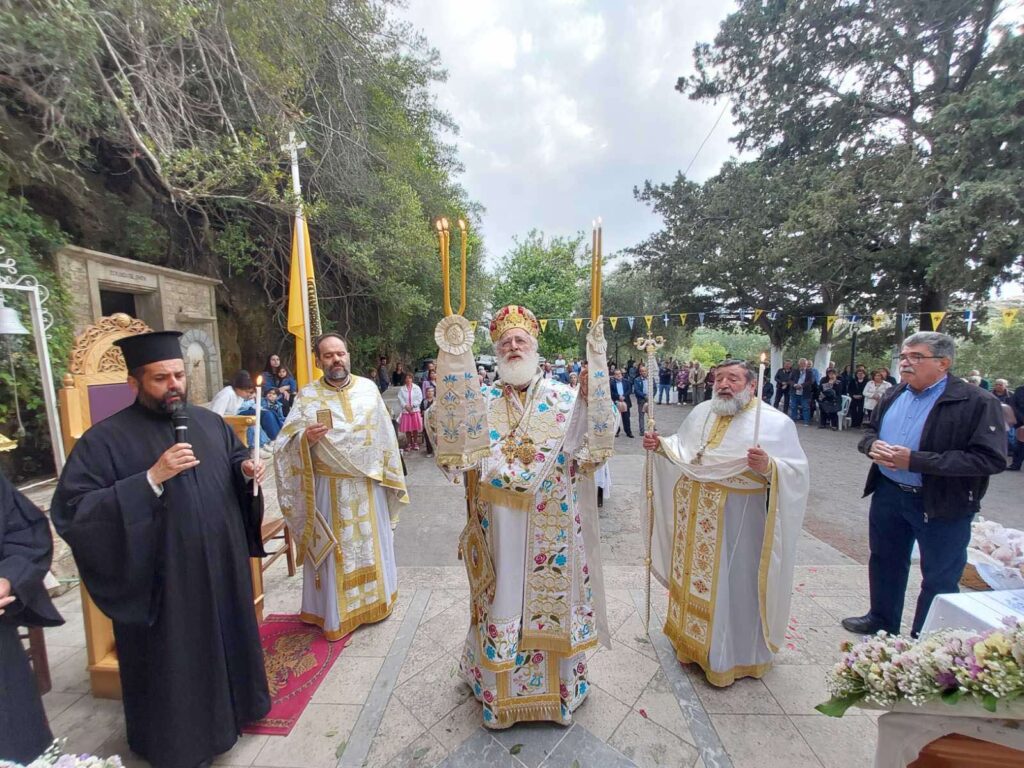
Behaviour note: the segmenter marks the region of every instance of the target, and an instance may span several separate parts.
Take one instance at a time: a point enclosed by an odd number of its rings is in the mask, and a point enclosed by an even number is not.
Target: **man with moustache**
[[[481,456],[460,467],[445,462],[439,449],[437,462],[449,477],[465,476],[469,520],[460,538],[460,552],[469,573],[471,626],[462,650],[461,675],[482,705],[483,725],[493,729],[507,728],[520,721],[553,721],[567,726],[588,692],[586,651],[608,640],[601,575],[596,486],[593,475],[601,463],[592,459],[588,444],[588,371],[583,369],[578,390],[541,373],[538,349],[539,323],[526,307],[513,305],[499,309],[489,327],[496,350],[498,380],[480,390],[486,399],[489,439]],[[427,419],[432,430],[441,418]]]
[[[914,541],[919,544],[922,583],[910,634],[918,636],[936,594],[955,593],[966,562],[972,520],[988,487],[989,477],[1006,469],[1005,423],[1000,400],[980,387],[970,385],[950,373],[955,357],[955,339],[939,332],[919,332],[905,339],[899,357],[900,384],[888,391],[873,412],[859,448],[872,461],[863,495],[872,495],[869,516],[869,571],[870,611],[865,615],[842,619],[842,627],[856,634],[899,633]]]
[[[71,549],[83,581],[96,605],[112,620],[120,670],[128,743],[133,752],[159,768],[191,768],[205,764],[234,745],[244,724],[264,718],[271,706],[254,609],[249,557],[264,555],[261,542],[262,494],[254,498],[252,480],[262,481],[264,466],[254,461],[222,418],[206,409],[187,405],[187,381],[178,332],[155,332],[118,339],[137,398],[134,404],[92,426],[73,447],[51,503],[51,520]],[[187,426],[187,439],[182,440],[174,426]]]
[[[391,614],[397,599],[397,574],[392,535],[399,518],[399,505],[408,502],[398,442],[387,407],[374,380],[351,375],[347,341],[339,333],[327,332],[317,339],[314,346],[317,362],[324,376],[301,390],[275,443],[275,467],[280,508],[297,543],[303,570],[302,621],[321,627],[328,641],[337,641],[363,624],[380,621]]]
[[[757,399],[754,394],[756,374],[744,361],[730,359],[717,366],[711,400],[696,406],[673,437],[661,438],[654,432],[644,435],[644,448],[657,452],[655,460],[655,519],[652,551],[653,573],[669,591],[669,604],[664,629],[682,663],[698,663],[711,685],[728,686],[741,677],[762,677],[771,667],[773,656],[783,642],[788,622],[796,550],[809,489],[809,467],[792,420],[766,403],[761,403],[759,431],[755,441]]]

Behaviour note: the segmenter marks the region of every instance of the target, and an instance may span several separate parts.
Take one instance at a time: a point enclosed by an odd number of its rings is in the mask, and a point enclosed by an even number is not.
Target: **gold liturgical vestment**
[[[754,445],[754,401],[734,416],[715,415],[710,400],[696,406],[675,435],[662,439],[655,465],[655,526],[652,553],[654,575],[669,589],[669,604],[664,629],[682,663],[697,662],[712,685],[725,686],[744,676],[761,677],[770,667],[788,626],[796,546],[801,528],[809,486],[808,465],[791,419],[764,403],[758,442],[771,458],[767,477],[748,469],[746,451]]]
[[[321,380],[302,388],[275,443],[275,466],[280,507],[298,546],[299,559],[303,566],[303,592],[301,618],[322,628],[328,640],[337,640],[365,623],[378,621],[390,614],[398,594],[392,530],[398,519],[399,505],[408,502],[397,440],[389,413],[374,382],[351,374],[345,386],[336,388]],[[303,433],[305,428],[317,422],[317,411],[330,410],[333,427],[312,447]]]

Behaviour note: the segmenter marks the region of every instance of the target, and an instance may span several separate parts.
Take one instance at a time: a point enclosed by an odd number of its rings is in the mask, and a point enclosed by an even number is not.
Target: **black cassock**
[[[62,624],[63,620],[53,605],[43,584],[52,560],[52,541],[49,524],[45,516],[0,474],[0,578],[9,579],[16,600],[5,608],[0,618],[0,759],[26,764],[40,755],[53,741],[47,722],[35,679],[21,641],[17,636],[17,626],[49,627]]]
[[[149,484],[145,473],[175,441],[171,420],[136,403],[90,428],[73,448],[52,502],[51,517],[59,533],[70,545],[83,580],[97,606],[113,620],[129,746],[159,768],[189,768],[233,747],[243,724],[260,719],[269,712],[270,702],[254,606],[248,556],[263,556],[260,534],[263,495],[255,499],[240,466],[249,455],[220,415],[188,405],[188,439],[200,464],[165,482],[159,499]]]

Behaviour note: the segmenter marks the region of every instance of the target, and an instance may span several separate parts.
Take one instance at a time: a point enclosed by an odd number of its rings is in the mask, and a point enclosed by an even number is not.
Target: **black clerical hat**
[[[167,360],[183,359],[183,355],[179,340],[183,333],[176,331],[160,331],[125,337],[114,342],[122,350],[128,371],[132,371],[139,367],[155,362]]]

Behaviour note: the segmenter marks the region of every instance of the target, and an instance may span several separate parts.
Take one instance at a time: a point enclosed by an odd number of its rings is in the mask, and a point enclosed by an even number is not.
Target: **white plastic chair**
[[[848,426],[847,421],[849,418],[848,413],[853,399],[847,395],[842,395],[841,402],[841,409],[838,415],[838,427],[840,431]]]

